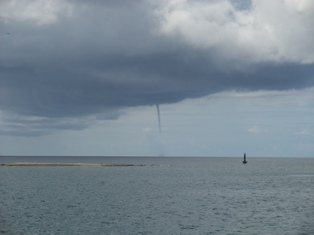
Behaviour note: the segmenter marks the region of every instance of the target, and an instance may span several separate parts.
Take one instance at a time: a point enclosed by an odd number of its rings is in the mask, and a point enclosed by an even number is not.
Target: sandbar
[[[135,166],[146,166],[143,164],[113,164],[95,163],[45,163],[27,162],[18,162],[14,163],[4,163],[0,164],[0,166],[93,166],[112,167],[118,167]]]

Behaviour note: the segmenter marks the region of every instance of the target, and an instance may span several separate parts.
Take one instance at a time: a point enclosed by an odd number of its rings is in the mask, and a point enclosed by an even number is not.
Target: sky
[[[314,157],[314,26],[314,1],[309,0],[105,0],[53,0],[0,0],[0,155],[74,156],[242,156],[245,151],[248,156],[283,157]],[[160,130],[157,108],[160,115]]]

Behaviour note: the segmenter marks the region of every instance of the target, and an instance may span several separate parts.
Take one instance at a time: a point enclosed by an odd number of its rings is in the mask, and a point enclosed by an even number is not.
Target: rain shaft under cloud
[[[277,90],[300,89],[314,86],[314,46],[312,42],[314,35],[314,2],[309,0],[300,1],[296,0],[264,1],[259,0],[245,1],[190,1],[186,0],[160,1],[60,1],[30,0],[21,2],[8,0],[0,2],[0,105],[2,125],[2,134],[21,132],[26,133],[31,130],[17,128],[26,123],[41,134],[43,129],[81,129],[91,124],[93,119],[115,119],[120,116],[124,108],[177,102],[189,98],[198,97],[227,90]],[[90,117],[79,121],[72,121],[83,117]]]

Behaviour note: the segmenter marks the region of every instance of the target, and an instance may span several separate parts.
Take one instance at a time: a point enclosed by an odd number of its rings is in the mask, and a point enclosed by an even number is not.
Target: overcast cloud
[[[314,86],[314,1],[310,0],[205,0],[168,0],[151,1],[138,0],[126,1],[118,0],[96,1],[31,0],[19,1],[2,0],[0,4],[0,100],[1,135],[42,135],[56,129],[67,129],[80,130],[92,125],[95,120],[111,120],[119,118],[130,107],[170,104],[190,98],[195,98],[226,91],[278,91],[310,88]],[[263,131],[258,128],[252,127],[251,132]]]

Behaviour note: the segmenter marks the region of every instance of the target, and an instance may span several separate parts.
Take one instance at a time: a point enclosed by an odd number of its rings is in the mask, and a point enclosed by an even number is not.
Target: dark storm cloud
[[[32,1],[27,1],[30,11],[23,14],[14,13],[14,9],[7,0],[3,5],[6,11],[1,13],[0,98],[0,109],[4,112],[14,113],[22,117],[33,116],[51,118],[57,122],[61,118],[98,115],[105,119],[118,118],[121,109],[128,107],[178,102],[186,98],[197,97],[229,89],[266,90],[296,89],[314,86],[314,67],[310,56],[304,55],[306,63],[302,62],[302,51],[291,54],[281,50],[287,44],[265,54],[254,45],[249,45],[245,51],[243,45],[230,40],[229,30],[221,33],[219,43],[207,44],[207,40],[199,40],[204,34],[195,39],[191,33],[193,28],[188,32],[176,21],[177,13],[164,6],[169,3],[162,1],[158,4],[147,1],[87,1],[69,2],[57,1],[51,7],[51,11],[41,14],[37,4],[32,7]],[[47,124],[35,120],[39,126],[47,126],[53,128],[76,128],[62,124]],[[251,4],[241,5],[236,2],[240,11],[247,9]],[[188,1],[183,1],[177,8],[183,10]],[[88,124],[74,123],[80,128]],[[174,3],[170,6],[175,9],[177,5]],[[194,31],[196,37],[201,31]]]

